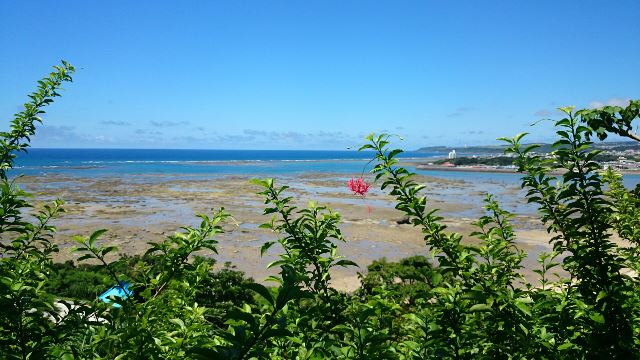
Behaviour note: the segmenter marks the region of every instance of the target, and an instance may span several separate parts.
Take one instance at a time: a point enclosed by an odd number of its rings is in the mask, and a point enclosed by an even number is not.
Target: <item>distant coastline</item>
[[[479,172],[502,173],[517,173],[517,168],[512,168],[484,166],[453,166],[435,165],[423,164],[419,164],[415,166],[417,170],[426,170],[449,171],[472,172]]]
[[[506,167],[484,166],[480,165],[474,166],[451,166],[428,164],[414,164],[417,170],[431,171],[442,171],[465,172],[499,173],[519,173],[515,167]],[[615,170],[623,174],[631,174],[636,175],[640,174],[640,170],[618,169]],[[561,175],[562,172],[557,171],[550,174],[554,175]]]
[[[503,154],[505,149],[505,145],[480,145],[476,146],[434,146],[422,147],[414,151],[416,152],[441,153],[445,154],[453,150],[457,151],[459,155],[467,156],[470,155],[478,155],[483,154],[488,155]],[[640,144],[634,141],[602,141],[593,143],[593,148],[606,151],[622,151],[631,150],[640,151]],[[541,153],[549,153],[554,150],[553,145],[548,143],[536,143],[540,147],[534,151]],[[522,144],[525,145],[530,145],[535,143],[529,143],[531,144]]]

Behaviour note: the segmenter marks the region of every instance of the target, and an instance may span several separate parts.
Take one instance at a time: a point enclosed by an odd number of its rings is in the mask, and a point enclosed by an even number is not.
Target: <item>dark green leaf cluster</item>
[[[495,156],[493,157],[460,157],[453,159],[446,159],[438,160],[433,163],[438,164],[442,164],[446,162],[459,166],[474,166],[478,165],[495,166],[511,166],[513,163],[513,158],[505,156]]]
[[[631,100],[629,104],[625,107],[615,106],[606,106],[596,109],[589,109],[581,110],[578,115],[581,116],[584,123],[592,129],[600,140],[604,140],[608,137],[608,133],[612,133],[638,141],[640,141],[640,137],[634,131],[634,121],[640,117],[640,100]]]
[[[372,295],[384,288],[387,296],[393,297],[395,302],[413,307],[421,298],[423,300],[433,286],[434,277],[439,283],[441,275],[439,271],[435,269],[430,259],[425,256],[418,255],[402,259],[397,262],[388,262],[385,258],[375,261],[367,267],[367,273],[361,276],[361,284],[360,291],[362,295],[367,296]]]

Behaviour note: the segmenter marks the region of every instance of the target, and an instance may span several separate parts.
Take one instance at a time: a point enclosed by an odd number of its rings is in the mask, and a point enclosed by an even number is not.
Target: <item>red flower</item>
[[[370,186],[370,184],[366,183],[361,176],[360,178],[354,179],[349,180],[347,184],[350,190],[354,192],[354,194],[360,195],[364,197],[368,190]]]

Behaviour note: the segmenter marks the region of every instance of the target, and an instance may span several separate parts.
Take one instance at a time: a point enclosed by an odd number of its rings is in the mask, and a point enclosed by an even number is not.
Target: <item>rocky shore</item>
[[[262,214],[263,202],[256,193],[260,188],[250,183],[251,175],[219,177],[177,174],[145,175],[106,177],[96,179],[58,175],[43,177],[21,177],[18,182],[40,202],[57,198],[64,199],[67,212],[54,221],[59,230],[54,239],[62,248],[56,260],[63,261],[78,257],[71,251],[73,235],[86,235],[97,229],[110,229],[101,240],[117,246],[120,254],[142,254],[148,247],[148,242],[158,241],[181,226],[198,224],[196,214],[223,207],[233,215],[234,220],[226,225],[226,233],[219,238],[218,255],[207,253],[202,255],[215,257],[219,267],[228,261],[260,282],[274,271],[266,271],[266,265],[277,257],[279,249],[276,245],[263,257],[259,255],[263,242],[277,240],[277,235],[258,226],[270,218]],[[366,198],[352,195],[346,187],[347,178],[342,174],[312,173],[304,175],[276,177],[276,183],[290,186],[289,192],[296,200],[298,206],[305,206],[308,200],[314,200],[342,214],[342,226],[345,242],[339,244],[339,254],[360,264],[360,268],[338,269],[333,273],[333,286],[343,290],[353,290],[359,285],[358,272],[365,272],[368,264],[382,257],[392,260],[418,254],[429,255],[420,231],[411,225],[402,222],[403,214],[394,208],[393,198],[373,188]],[[523,273],[530,278],[537,267],[536,256],[541,252],[549,249],[547,242],[548,236],[531,209],[526,208],[518,186],[487,181],[482,183],[420,176],[416,180],[427,185],[426,192],[430,208],[438,208],[450,230],[465,235],[465,241],[474,242],[474,238],[468,236],[474,229],[472,222],[482,214],[482,201],[487,191],[496,194],[506,208],[517,213],[514,224],[520,235],[518,246],[530,255],[525,260]]]

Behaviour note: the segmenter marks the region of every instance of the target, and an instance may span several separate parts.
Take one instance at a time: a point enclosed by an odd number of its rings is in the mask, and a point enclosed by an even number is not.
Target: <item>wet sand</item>
[[[53,222],[59,229],[53,240],[62,248],[55,259],[61,261],[78,258],[71,250],[73,235],[87,235],[98,229],[105,228],[110,230],[101,238],[103,242],[118,246],[120,254],[142,254],[148,247],[148,242],[158,242],[182,226],[196,226],[199,222],[195,215],[222,207],[232,214],[234,220],[225,225],[225,233],[218,237],[218,255],[203,251],[201,255],[214,257],[219,267],[228,261],[259,282],[277,270],[266,270],[267,264],[276,259],[280,249],[275,245],[261,258],[260,247],[264,242],[277,240],[277,235],[258,226],[270,218],[262,214],[263,201],[256,193],[261,189],[248,181],[254,176],[212,176],[176,174],[146,174],[94,179],[59,175],[40,177],[21,177],[18,182],[39,202],[59,198],[65,201],[66,212]],[[404,217],[394,206],[393,198],[373,188],[365,199],[352,195],[346,187],[347,178],[342,174],[310,173],[305,175],[276,177],[276,184],[291,186],[289,193],[302,208],[311,199],[342,214],[342,230],[346,242],[338,244],[339,254],[359,264],[360,268],[342,268],[334,270],[332,283],[337,289],[350,291],[358,287],[358,272],[363,273],[372,261],[384,257],[391,261],[418,254],[429,255],[420,231],[411,225],[396,223]],[[517,214],[513,221],[519,235],[518,246],[528,254],[524,262],[523,274],[532,281],[535,277],[532,270],[538,268],[536,259],[539,253],[550,249],[547,241],[549,237],[536,218],[535,211],[525,204],[519,186],[489,181],[475,182],[418,176],[417,181],[425,184],[430,208],[439,208],[449,230],[464,234],[466,242],[477,242],[468,235],[475,229],[471,223],[482,214],[482,200],[487,192],[495,194],[505,208]]]

